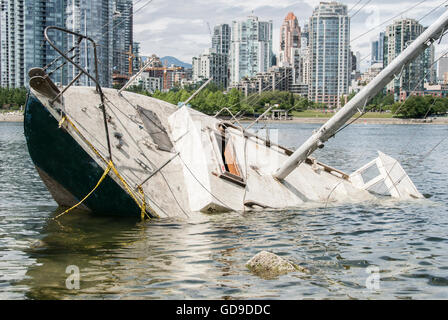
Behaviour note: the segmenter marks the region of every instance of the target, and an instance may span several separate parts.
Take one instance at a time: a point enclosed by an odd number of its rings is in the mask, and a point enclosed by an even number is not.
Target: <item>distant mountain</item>
[[[188,68],[192,68],[192,65],[181,61],[174,57],[170,56],[166,56],[162,58],[161,59],[162,63],[169,66],[171,65],[175,65],[181,67]]]

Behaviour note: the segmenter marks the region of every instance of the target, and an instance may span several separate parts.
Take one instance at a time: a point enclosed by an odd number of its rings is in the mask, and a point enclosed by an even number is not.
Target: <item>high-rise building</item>
[[[279,64],[282,66],[292,66],[294,63],[294,54],[301,46],[301,32],[297,17],[290,11],[284,20],[284,21],[281,27],[280,32],[280,51]]]
[[[222,86],[227,87],[229,83],[230,71],[229,60],[230,56],[231,40],[231,27],[227,24],[222,24],[214,27],[214,32],[212,38],[212,47],[218,55],[225,56],[217,59],[226,65],[220,67],[219,70],[223,67],[225,68],[225,79],[223,79],[224,75],[219,75],[220,80],[218,81]]]
[[[113,57],[113,41],[114,37],[113,30],[113,0],[93,0],[89,1],[79,0],[66,0],[66,28],[85,35],[93,39],[97,44],[97,52],[99,81],[101,86],[110,87],[112,83]],[[84,41],[75,52],[77,54],[76,58],[77,62],[89,72],[94,73],[95,69],[95,64],[92,46]],[[74,66],[68,66],[68,80],[73,79],[79,72]],[[83,75],[77,84],[90,86],[93,85],[92,81]],[[77,39],[73,36],[67,36],[68,48],[75,46]]]
[[[57,55],[44,40],[44,31],[47,25],[63,26],[63,0],[1,0],[0,6],[1,34],[1,86],[14,88],[23,87],[28,84],[28,71],[31,67],[38,66],[43,66],[55,59]],[[53,40],[57,45],[62,45],[61,35],[54,35]],[[61,79],[61,71],[58,71],[53,74],[54,79]]]
[[[213,77],[213,82],[219,86],[227,89],[228,83],[228,54],[217,53],[213,47],[212,49],[208,49],[202,54],[198,57],[193,57],[193,81],[196,82],[203,80],[207,80]]]
[[[1,86],[1,82],[2,66],[1,61],[2,45],[2,13],[1,15],[2,9],[2,1],[0,0],[0,88]]]
[[[142,58],[140,55],[140,42],[135,42],[134,40],[132,48],[133,58],[132,64],[133,66],[133,73],[136,73],[143,67]]]
[[[347,12],[347,6],[336,2],[322,2],[314,9],[313,14],[310,18],[309,29],[310,71],[309,98],[316,102],[326,104],[331,107],[336,107],[340,106],[340,98],[348,93],[350,78],[351,55],[350,54],[350,19]]]
[[[2,38],[2,56],[1,60],[2,66],[2,87],[20,87],[24,86],[24,79],[25,75],[24,68],[24,57],[23,53],[25,49],[24,46],[24,1],[10,1],[2,0],[1,8]]]
[[[214,30],[212,38],[212,48],[215,49],[216,53],[219,54],[223,54],[228,55],[230,51],[231,37],[231,29],[229,25],[227,24],[222,24],[214,27]]]
[[[9,31],[10,27],[9,22],[9,8],[8,1],[0,0],[0,23],[1,25],[0,30],[1,34],[0,37],[1,45],[0,60],[1,68],[0,83],[2,87],[9,87],[9,65],[10,61],[9,56]]]
[[[25,50],[23,54],[24,60],[24,75],[25,86],[27,86],[29,81],[28,70],[34,67],[41,67],[46,65],[60,56],[44,39],[44,31],[47,26],[64,26],[64,1],[60,0],[40,1],[26,0],[25,13],[25,27],[24,34]],[[49,35],[55,44],[65,50],[64,41],[63,42],[64,35],[58,32],[49,32]],[[62,69],[56,70],[52,74],[53,80],[58,83],[63,83],[65,80],[65,75]],[[20,85],[17,82],[16,86]]]
[[[357,61],[357,57],[351,50],[351,72],[356,72],[358,70],[357,67],[358,63]]]
[[[272,65],[273,52],[272,51],[272,36],[273,25],[272,21],[259,21],[258,17],[253,16],[249,16],[245,21],[233,21],[231,33],[231,46],[230,57],[231,83],[238,83],[242,78],[251,77],[260,72],[267,72]]]
[[[114,48],[117,44],[117,39],[129,42],[129,38],[132,38],[132,22],[125,20],[121,26],[114,18],[123,19],[132,14],[132,1],[123,0],[0,0],[1,46],[1,87],[22,87],[28,85],[28,70],[33,67],[43,67],[59,56],[44,39],[44,31],[47,26],[59,26],[89,36],[97,42],[99,76],[101,86],[110,86],[112,78]],[[93,55],[93,48],[83,42],[73,53],[75,61],[88,71],[94,73],[95,65]],[[78,70],[71,65],[67,65],[53,72],[49,71],[54,82],[66,84],[78,74]],[[53,42],[64,51],[76,45],[77,41],[76,37],[60,33],[52,30],[49,35]],[[92,85],[91,81],[83,75],[76,83],[82,85]],[[130,14],[118,13],[118,7]],[[125,54],[123,60],[128,60]]]
[[[391,82],[387,87],[388,91],[395,94],[397,100],[402,90],[407,92],[424,90],[424,82],[434,82],[434,73],[435,69],[432,65],[434,60],[434,47],[430,46],[424,53],[419,56],[406,67],[402,70],[401,75]],[[390,25],[386,29],[384,41],[384,68],[388,65],[420,35],[425,29],[419,22],[413,19],[401,19],[395,21]]]
[[[442,57],[441,57],[438,63],[437,78],[439,83],[448,84],[448,56],[446,55]]]
[[[293,71],[294,72],[293,79],[293,85],[299,85],[303,88],[307,87],[309,83],[310,79],[310,69],[309,44],[309,25],[305,24],[301,32],[300,40],[301,44],[299,49],[295,49],[293,54],[294,58]],[[304,95],[308,96],[308,88],[307,91]]]
[[[301,47],[307,47],[309,43],[309,25],[310,24],[306,23],[301,31]]]
[[[384,55],[384,38],[385,34],[384,32],[380,32],[377,39],[373,40],[371,44],[371,65],[379,63],[383,63]]]
[[[435,62],[434,64],[435,58],[435,47],[436,46],[432,45],[423,53],[423,58],[424,78],[426,79],[423,81],[429,84],[435,84],[437,81],[437,70]]]
[[[114,0],[113,7],[113,72],[122,75],[133,76],[129,74],[129,57],[128,53],[134,54],[133,39],[133,0]],[[131,61],[132,65],[133,61]]]

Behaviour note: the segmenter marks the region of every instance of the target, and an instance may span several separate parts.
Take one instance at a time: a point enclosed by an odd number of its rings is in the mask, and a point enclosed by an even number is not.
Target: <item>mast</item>
[[[283,180],[314,152],[316,149],[324,147],[324,143],[334,136],[338,130],[350,120],[352,116],[356,114],[360,108],[363,108],[371,98],[372,98],[397,76],[401,73],[401,71],[407,64],[411,62],[438,39],[442,37],[448,27],[448,10],[443,15],[413,42],[397,57],[377,76],[316,132],[298,149],[294,152],[282,166],[275,171],[274,176],[276,179]]]

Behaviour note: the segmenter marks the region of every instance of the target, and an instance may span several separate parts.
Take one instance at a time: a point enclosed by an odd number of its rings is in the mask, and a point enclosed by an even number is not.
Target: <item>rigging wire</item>
[[[350,15],[350,19],[354,19],[352,18],[357,15],[361,10],[369,4],[372,0],[368,0],[365,4],[358,9],[351,17]]]
[[[100,37],[106,34],[107,33],[112,31],[121,25],[126,22],[126,20],[132,17],[150,4],[155,0],[148,0],[143,6],[138,9],[134,11],[120,22],[116,25],[112,26],[112,30],[102,33]],[[112,23],[110,22],[109,22],[99,30],[103,30],[106,25]],[[140,3],[141,0],[139,0]],[[111,22],[113,23],[113,21]],[[100,46],[99,44],[98,46]]]
[[[360,0],[348,10],[348,13],[350,13],[357,5],[363,1],[364,0]]]
[[[360,115],[348,124],[347,124],[336,132],[333,136],[340,132],[359,119],[367,113],[367,111]],[[448,138],[448,136],[444,138],[423,157],[419,162],[420,163],[441,144]],[[438,100],[434,96],[432,104],[428,108],[425,115],[424,119],[426,119],[433,107]],[[388,189],[389,193],[392,188],[393,188],[406,176],[406,172],[405,174],[395,181],[392,186]],[[413,140],[417,132],[418,131],[414,131],[412,136],[408,143],[403,147],[403,149],[407,147]],[[403,107],[408,100],[403,100],[398,109],[394,113],[394,115]],[[448,54],[448,50],[438,58],[431,66],[431,67],[435,65],[445,54]],[[428,71],[420,82],[416,86],[413,91],[419,86],[424,79],[429,73]],[[390,171],[397,165],[398,161],[397,160],[392,167],[389,171]],[[409,168],[414,168],[418,165],[414,165]],[[329,195],[330,198],[331,194],[334,190],[332,190]]]
[[[169,185],[167,180],[162,171],[160,170],[159,172],[162,177],[168,186],[170,192],[182,213],[188,217],[189,217],[188,213],[185,211],[179,202],[173,191]],[[152,167],[156,167],[155,166],[152,162],[146,155],[138,143],[130,133],[129,131],[128,133],[131,139],[132,140],[142,156],[150,163]],[[117,110],[121,113],[127,118],[132,121],[132,119],[121,110],[109,99],[108,99],[106,95],[106,100]],[[136,110],[137,110],[137,106],[136,108],[129,100],[125,99],[126,102]],[[122,124],[123,128],[127,131],[126,127]],[[109,106],[108,106],[111,111],[113,109]],[[156,204],[157,207],[161,208],[160,206]],[[151,200],[153,201],[152,198],[151,196]],[[118,117],[115,118],[119,119]],[[165,213],[163,210],[162,211]]]
[[[419,163],[414,164],[411,168],[415,167],[422,162],[426,158],[439,146],[446,140],[448,139],[448,135],[447,135],[431,149],[423,157],[423,154]],[[352,121],[341,128],[332,136],[334,137],[338,133],[346,128],[358,120],[368,112],[365,111]],[[422,20],[438,9],[446,3],[448,2],[448,1],[445,1],[420,18],[418,21]],[[331,190],[327,198],[324,210],[324,213],[327,207],[329,199],[330,199],[331,195],[336,189],[343,181],[341,181]],[[437,99],[435,97],[432,104],[429,107],[425,115],[425,120],[429,113],[435,104]],[[394,185],[387,190],[389,191],[407,175],[405,174],[392,184]],[[446,54],[448,54],[448,50],[438,58],[438,59],[434,61],[430,68],[430,69]],[[415,87],[413,91],[416,89],[431,71],[428,71]],[[405,104],[407,100],[406,100],[401,103],[399,108],[393,113],[396,114],[401,107]],[[372,54],[369,54],[359,61],[361,62],[370,56]],[[374,28],[375,29],[383,24],[387,22],[387,21]],[[365,154],[363,152],[358,159]],[[398,163],[397,160],[392,168]],[[411,142],[408,142],[407,146]],[[415,137],[416,132],[414,132]],[[351,40],[353,41],[357,39]],[[371,30],[366,33],[371,31]]]
[[[439,9],[441,7],[447,3],[448,3],[448,1],[445,1],[438,6],[434,8],[422,17],[421,18],[417,20],[419,22],[431,14],[435,11]]]
[[[359,39],[369,33],[373,31],[387,23],[408,12],[422,4],[428,1],[426,0],[422,0],[422,1],[411,7],[403,11],[389,19],[388,19],[380,24],[370,29],[358,36],[351,40],[350,43],[351,43]]]
[[[361,118],[371,109],[365,109],[360,115],[347,124],[342,127],[334,133],[333,137],[340,132]],[[426,76],[430,74],[431,70],[427,72],[417,84],[411,92],[415,92],[418,87],[426,77]],[[396,115],[406,103],[409,100],[405,99],[407,100],[402,101],[400,105],[397,110],[392,115]],[[448,54],[448,49],[447,51],[434,61],[431,66],[430,69],[446,54]],[[428,111],[425,117],[425,119],[428,114],[430,113]],[[433,106],[435,102],[435,98],[433,103],[432,107]]]
[[[419,82],[411,92],[414,92],[426,77],[430,74],[431,70],[434,66],[441,58],[447,54],[448,54],[448,51],[444,53],[437,59],[432,63],[429,69],[430,69]],[[365,111],[352,121],[341,128],[333,135],[333,137],[338,133],[358,120],[364,116],[367,112],[368,111]],[[448,3],[448,0],[446,0],[443,2],[435,8],[431,9],[430,11],[416,21],[420,21],[422,20],[441,7],[445,4]],[[407,100],[406,100],[404,101],[403,101],[399,108],[394,112],[395,116],[399,110],[403,107]],[[371,53],[361,59],[358,63],[362,62],[363,61],[370,56],[371,56]],[[382,23],[381,25],[385,24],[387,22],[392,19],[389,19]],[[425,117],[425,119],[428,114],[430,113],[428,111]],[[425,0],[421,2],[421,3],[426,1],[427,0]],[[418,6],[420,3],[417,4]],[[415,8],[416,6],[412,7]],[[368,31],[369,32],[373,30]]]
[[[134,9],[132,13],[125,17],[123,19],[122,23],[128,19],[129,18],[130,18],[136,13],[151,2],[154,0],[150,0],[149,3],[145,4],[144,6],[139,9],[137,9],[134,13]],[[102,31],[107,26],[114,23],[113,19],[112,17],[112,21],[110,21],[104,24],[100,29],[99,29],[101,33]],[[133,4],[133,6],[137,5],[139,3],[144,0],[136,0]],[[116,28],[118,25],[114,26],[111,28]],[[102,34],[103,35],[105,34],[109,31],[107,31]],[[120,18],[122,18],[121,15]]]

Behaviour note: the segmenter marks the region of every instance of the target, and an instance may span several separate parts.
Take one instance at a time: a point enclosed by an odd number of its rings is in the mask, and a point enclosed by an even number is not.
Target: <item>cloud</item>
[[[291,11],[298,17],[301,27],[307,22],[315,7],[319,4],[320,0],[245,0],[219,0],[215,1],[203,0],[155,0],[143,9],[138,9],[146,4],[147,0],[137,0],[133,10],[137,12],[134,17],[134,38],[141,43],[142,55],[150,55],[154,53],[160,56],[172,55],[190,64],[192,58],[211,46],[211,36],[210,32],[216,24],[227,23],[245,18],[253,13],[263,20],[272,20],[274,25],[274,51],[278,51],[279,34],[281,25],[286,14]],[[352,51],[360,51],[361,56],[366,58],[363,63],[364,68],[368,65],[371,41],[380,31],[384,31],[387,24],[392,23],[381,24],[409,8],[415,7],[399,17],[420,19],[433,10],[433,12],[420,21],[425,27],[435,21],[446,9],[442,6],[435,10],[434,9],[446,1],[440,0],[429,0],[417,6],[420,0],[400,0],[396,1],[384,0],[349,0],[341,2],[348,6],[351,17],[351,38],[354,39],[368,30],[380,25],[369,33],[352,42]],[[446,48],[448,41],[444,40],[436,51],[438,56]]]

